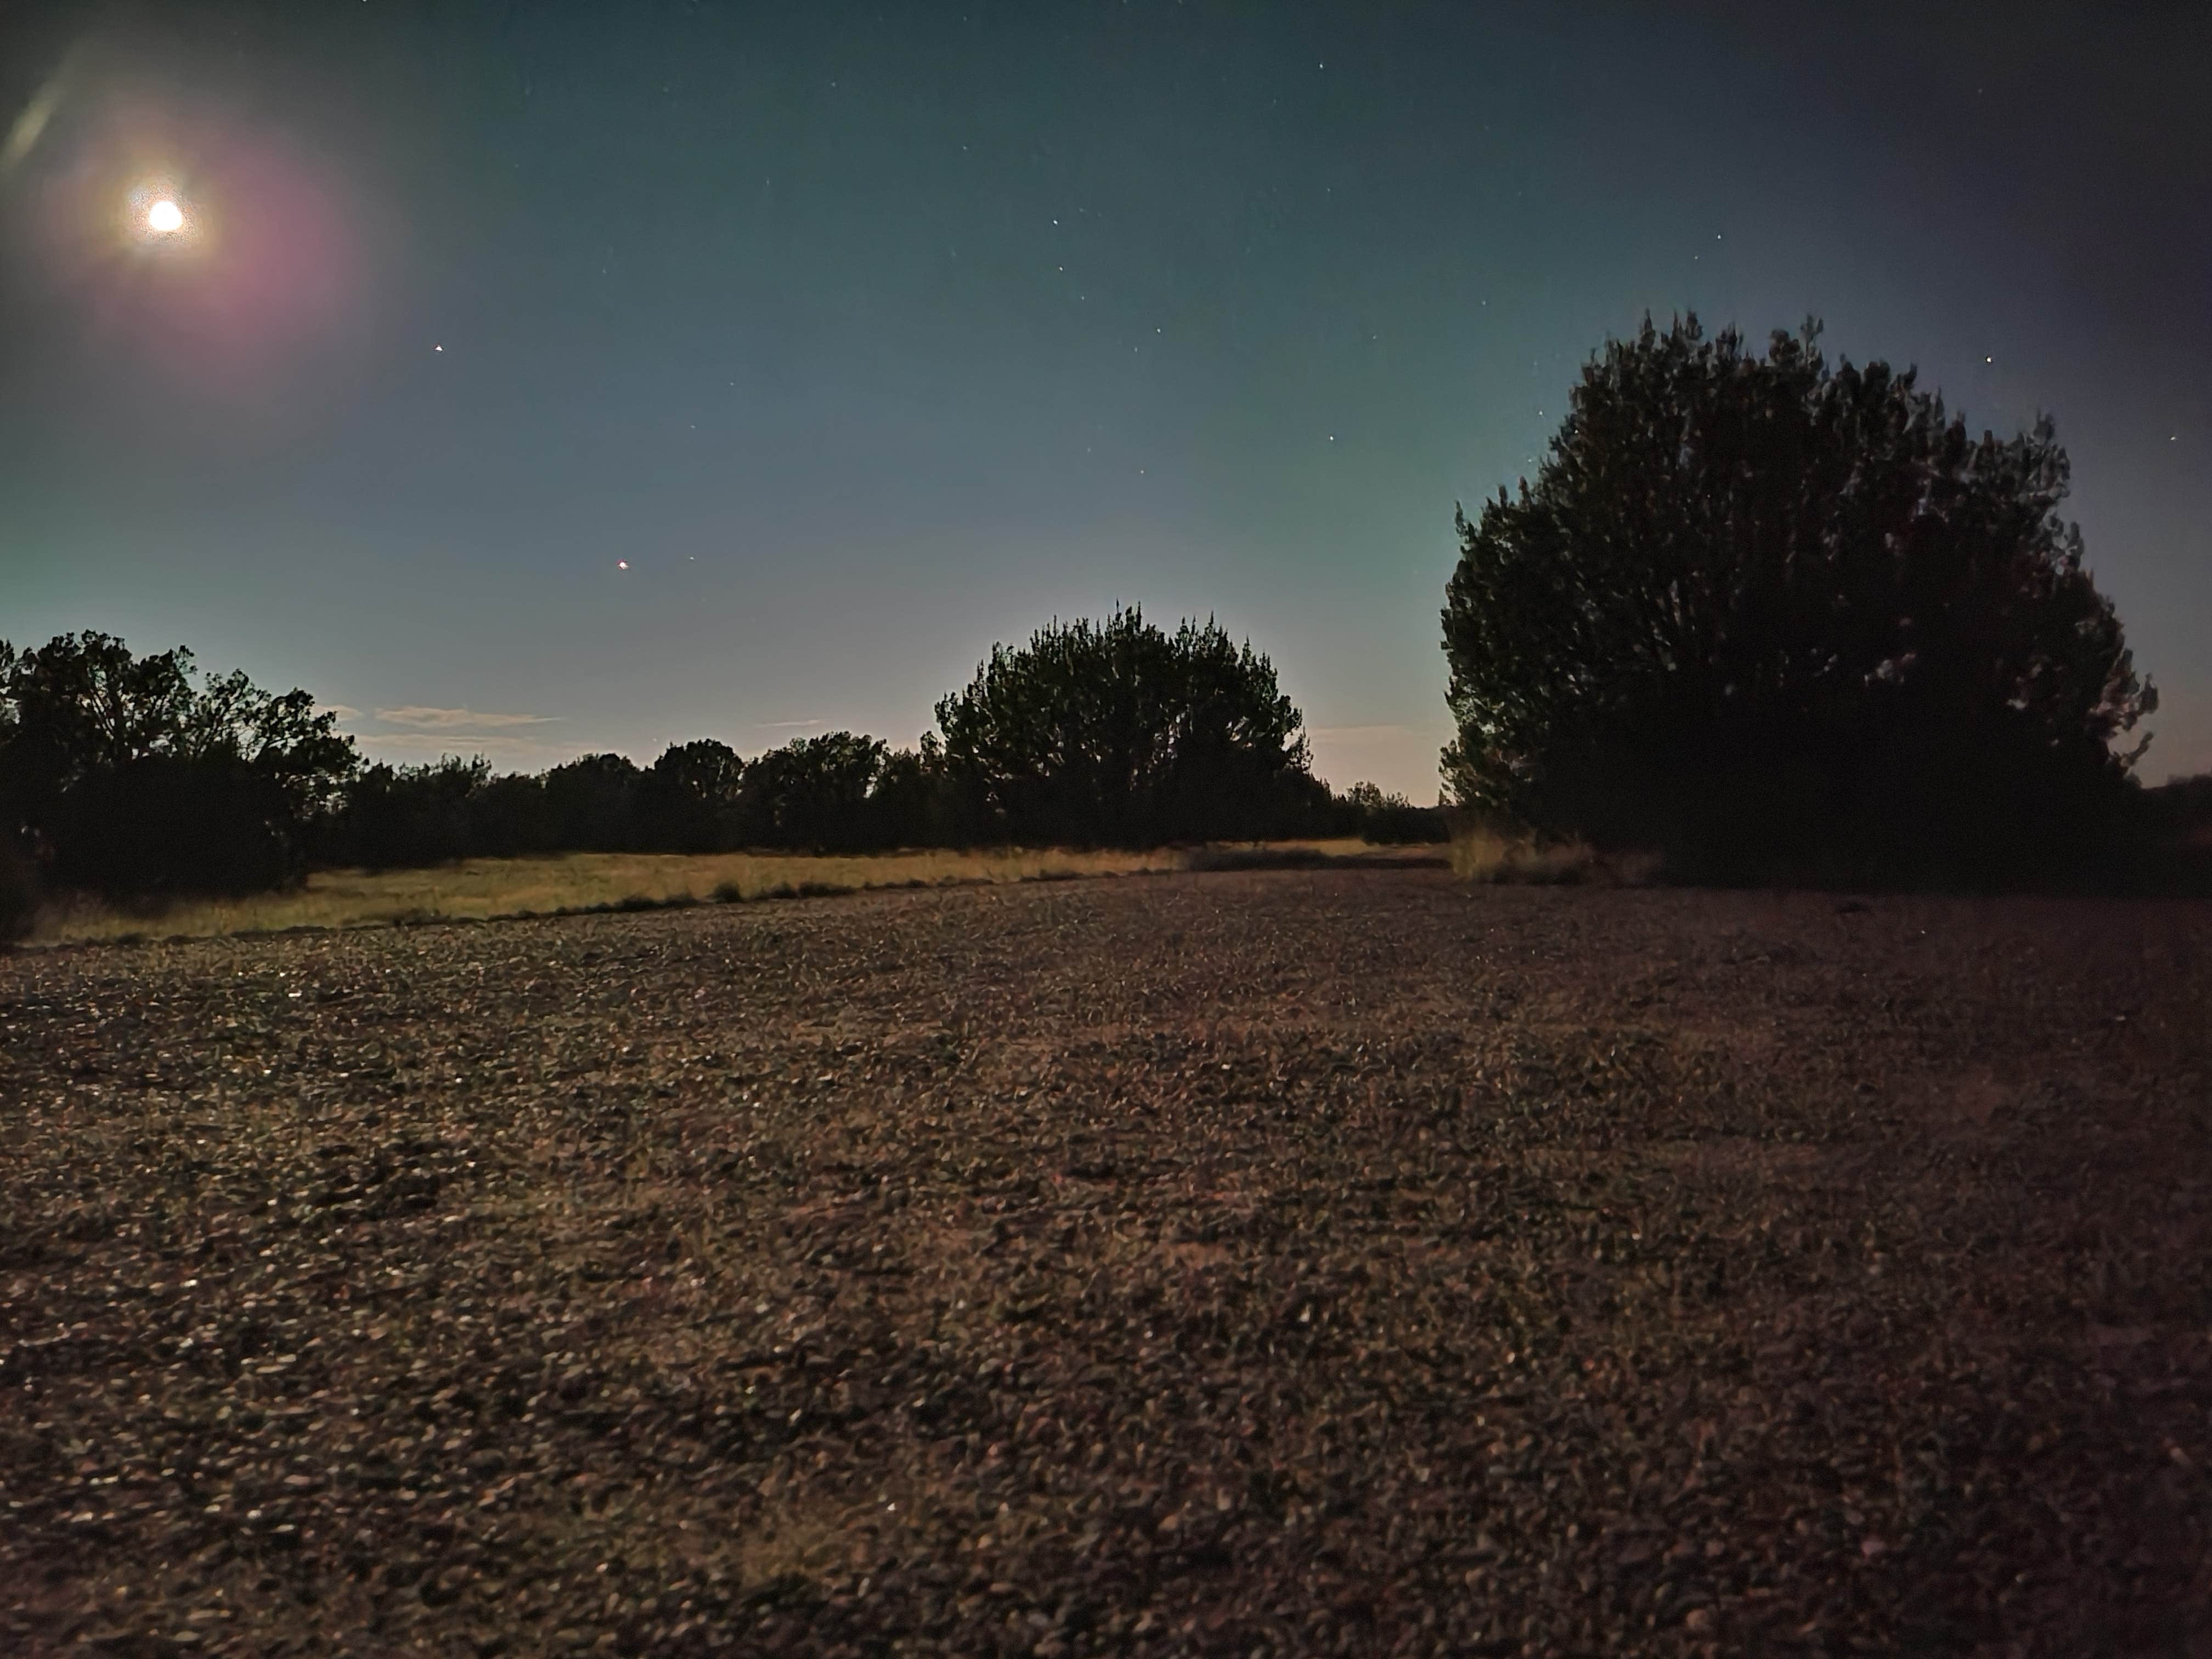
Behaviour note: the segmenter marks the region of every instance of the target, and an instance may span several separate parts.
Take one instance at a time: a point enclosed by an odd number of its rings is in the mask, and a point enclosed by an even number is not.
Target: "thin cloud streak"
[[[446,708],[422,706],[377,709],[376,718],[386,724],[434,730],[474,727],[497,728],[551,723],[558,717],[485,713],[465,708]]]
[[[404,732],[364,734],[356,740],[364,750],[410,759],[454,757],[464,760],[474,756],[515,762],[541,760],[556,763],[574,757],[574,748],[523,737],[493,733]]]

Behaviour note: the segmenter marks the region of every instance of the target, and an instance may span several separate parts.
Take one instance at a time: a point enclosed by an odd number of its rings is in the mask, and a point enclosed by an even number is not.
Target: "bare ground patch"
[[[2212,1146],[2206,1131],[2212,915],[2203,907],[1889,900],[1465,886],[1425,871],[1291,871],[856,897],[798,905],[30,954],[0,962],[0,1644],[19,1652],[847,1653],[2204,1652],[2212,1594]]]

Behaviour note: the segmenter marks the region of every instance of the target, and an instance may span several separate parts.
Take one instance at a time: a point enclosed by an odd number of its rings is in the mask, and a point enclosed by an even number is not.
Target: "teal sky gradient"
[[[1271,654],[1313,730],[1318,770],[1432,799],[1446,723],[1437,613],[1454,552],[1451,515],[1534,470],[1582,361],[1607,337],[1686,309],[1759,337],[1820,314],[1830,354],[1911,363],[1979,428],[2057,416],[2094,568],[2166,699],[2147,775],[2212,769],[2212,135],[2186,66],[2212,60],[2207,13],[2023,8],[1998,43],[1965,11],[1803,8],[1787,28],[1762,8],[1130,5],[714,7],[372,4],[63,9],[10,16],[0,85],[10,124],[44,94],[52,115],[0,178],[0,637],[97,627],[341,704],[370,752],[399,759],[483,751],[505,767],[715,735],[750,754],[801,732],[848,726],[910,743],[995,640],[1127,602],[1163,622],[1210,613]],[[99,215],[149,157],[173,167],[227,238],[197,272],[114,246]]]

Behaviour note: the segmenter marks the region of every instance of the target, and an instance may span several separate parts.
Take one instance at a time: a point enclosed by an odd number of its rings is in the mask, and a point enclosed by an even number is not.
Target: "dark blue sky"
[[[1533,470],[1581,362],[1605,337],[1688,308],[1759,337],[1818,313],[1831,354],[1911,363],[1979,428],[2057,416],[2094,564],[2166,699],[2147,775],[2212,769],[2212,119],[2202,108],[2212,9],[1771,7],[1029,4],[1000,7],[359,4],[11,9],[0,43],[0,637],[97,627],[343,704],[371,752],[412,759],[453,749],[517,765],[714,734],[750,753],[801,731],[848,726],[910,742],[994,641],[1127,601],[1162,620],[1209,612],[1270,653],[1313,728],[1318,770],[1431,797],[1445,719],[1437,612],[1454,553],[1451,511]],[[184,204],[187,233],[151,246],[128,216],[148,187]]]

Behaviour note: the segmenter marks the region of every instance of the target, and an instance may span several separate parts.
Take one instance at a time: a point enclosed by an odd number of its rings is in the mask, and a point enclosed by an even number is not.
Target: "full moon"
[[[148,210],[145,221],[149,230],[159,234],[170,234],[182,229],[185,216],[175,201],[165,198],[154,202]]]

